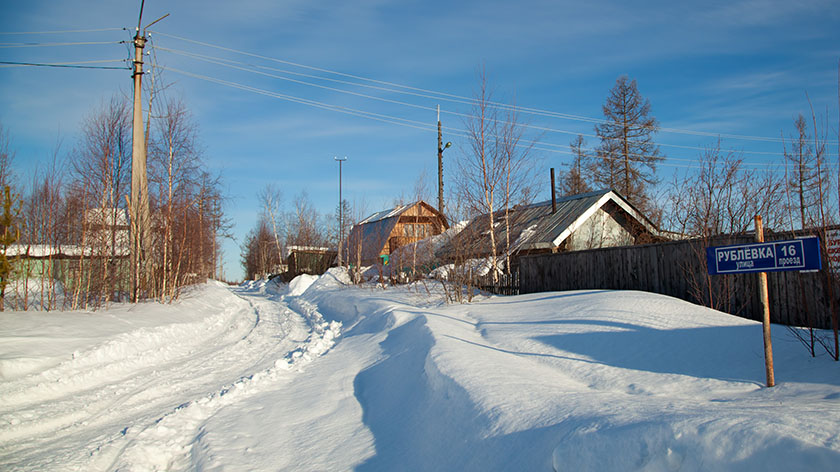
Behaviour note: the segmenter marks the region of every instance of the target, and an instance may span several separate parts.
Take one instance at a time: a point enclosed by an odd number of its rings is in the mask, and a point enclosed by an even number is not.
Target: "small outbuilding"
[[[335,262],[337,255],[337,251],[335,248],[304,246],[287,246],[285,250],[284,264],[286,269],[282,274],[284,281],[289,282],[295,277],[302,274],[319,275],[324,274]]]
[[[350,264],[371,265],[378,263],[387,264],[391,253],[400,247],[441,233],[450,227],[445,218],[436,208],[421,200],[407,205],[401,205],[391,209],[375,213],[354,226],[343,246],[344,257]]]

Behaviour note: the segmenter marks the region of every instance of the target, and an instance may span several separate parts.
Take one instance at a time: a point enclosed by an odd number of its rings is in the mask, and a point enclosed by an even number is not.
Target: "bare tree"
[[[15,154],[11,147],[11,142],[8,130],[4,128],[2,122],[0,122],[0,190],[6,186],[14,187],[15,183],[13,171],[13,165]]]
[[[247,236],[242,248],[242,263],[247,279],[257,279],[269,275],[272,270],[273,264],[278,258],[273,236],[268,223],[262,216],[258,221],[256,227],[251,230]]]
[[[262,218],[266,220],[270,225],[277,255],[282,258],[283,250],[282,252],[283,230],[281,218],[282,214],[282,192],[272,184],[269,184],[257,195],[262,204]],[[277,261],[278,264],[282,261]]]
[[[42,310],[51,310],[56,309],[57,300],[56,281],[60,276],[56,271],[60,262],[59,254],[65,233],[60,215],[60,210],[63,205],[63,188],[62,177],[58,160],[58,145],[56,146],[51,166],[37,170],[33,177],[31,194],[27,200],[25,207],[26,218],[25,237],[27,243],[37,245],[45,249],[43,256],[40,260],[40,306]]]
[[[349,256],[346,252],[346,246],[343,240],[347,238],[353,226],[351,215],[352,209],[350,202],[345,198],[340,205],[337,205],[332,219],[329,226],[335,229],[330,231],[330,239],[335,242],[335,245],[339,252],[339,259],[338,263],[343,266],[347,265],[349,260]]]
[[[158,103],[155,121],[154,135],[150,136],[149,157],[151,181],[157,188],[156,201],[159,207],[155,209],[156,235],[157,242],[154,246],[155,250],[150,253],[159,268],[156,282],[162,300],[173,295],[173,290],[177,285],[173,252],[176,242],[176,220],[181,212],[177,207],[179,202],[184,203],[184,195],[192,192],[197,183],[196,179],[199,175],[200,151],[197,141],[197,128],[182,100],[170,99]]]
[[[460,197],[472,214],[489,214],[488,225],[490,263],[494,282],[499,272],[496,226],[498,222],[496,212],[527,200],[531,197],[528,179],[530,169],[528,158],[531,146],[527,144],[521,147],[522,133],[515,107],[504,107],[509,111],[503,116],[499,116],[499,108],[493,101],[485,72],[482,68],[479,72],[479,85],[473,101],[472,111],[465,124],[468,136],[468,148],[459,163],[458,173]]]
[[[585,141],[582,135],[578,135],[570,142],[569,146],[572,153],[572,161],[567,165],[568,169],[561,174],[558,183],[558,190],[561,195],[575,195],[585,193],[591,191],[591,187],[587,182],[585,174],[590,166],[590,157],[585,148]]]
[[[784,153],[786,161],[792,164],[792,171],[787,183],[788,187],[792,190],[795,197],[795,209],[799,217],[799,228],[803,229],[814,224],[820,219],[818,214],[818,202],[822,188],[820,183],[825,180],[824,167],[822,172],[818,173],[818,160],[825,161],[821,156],[815,156],[815,148],[811,145],[807,122],[801,113],[795,121],[796,134],[791,138],[792,144],[791,152],[786,149]]]
[[[718,142],[714,147],[708,148],[700,157],[699,169],[674,177],[668,199],[668,217],[666,221],[670,229],[689,237],[697,238],[693,247],[695,259],[701,267],[705,264],[705,248],[711,245],[715,237],[715,246],[734,241],[719,238],[736,236],[750,231],[755,214],[767,215],[768,227],[779,225],[784,219],[783,182],[770,171],[761,172],[744,168],[742,158],[734,153],[722,153]],[[705,273],[700,277],[692,267],[684,267],[684,272],[694,297],[709,307],[733,313],[741,308],[732,306],[734,281],[730,275],[712,277]]]
[[[128,242],[123,240],[123,224],[125,220],[125,197],[128,193],[130,178],[131,135],[131,117],[126,103],[122,98],[114,97],[98,110],[84,120],[82,140],[72,158],[71,165],[76,181],[84,181],[89,191],[85,195],[90,199],[86,206],[89,212],[82,218],[92,218],[88,242],[93,256],[101,261],[96,288],[102,301],[113,300],[118,295],[117,290],[125,287],[117,284],[122,281],[120,265],[124,246]]]
[[[672,230],[689,236],[708,237],[724,234],[740,234],[750,230],[755,214],[763,214],[768,227],[777,227],[784,221],[783,188],[782,182],[769,171],[763,172],[745,168],[741,157],[731,152],[722,153],[719,141],[714,147],[708,148],[700,157],[700,166],[696,171],[688,172],[683,177],[675,176],[669,196],[669,215],[668,224]]]
[[[296,196],[293,202],[294,208],[292,212],[288,217],[289,221],[287,225],[288,229],[286,245],[309,246],[324,246],[328,241],[321,220],[322,219],[312,204],[306,191],[303,191]]]
[[[628,76],[620,76],[611,90],[603,109],[605,121],[595,126],[595,130],[601,142],[597,150],[593,168],[595,181],[599,184],[614,188],[644,212],[649,212],[652,202],[648,192],[648,187],[656,184],[656,164],[663,159],[653,138],[658,129],[658,124],[655,118],[650,115],[650,102],[639,93],[635,80],[629,81]]]
[[[10,147],[10,140],[8,131],[0,124],[0,191],[2,191],[2,213],[0,213],[0,311],[4,310],[4,305],[6,286],[13,277],[12,255],[7,254],[9,248],[20,239],[20,217],[22,200],[12,190],[13,183],[12,166],[14,154]]]
[[[20,197],[12,193],[9,185],[4,185],[2,189],[3,193],[2,206],[2,212],[0,212],[0,311],[4,311],[5,307],[5,299],[6,287],[13,276],[12,255],[8,254],[9,248],[20,238],[19,218],[21,207],[21,202]]]
[[[534,165],[530,155],[534,142],[522,143],[524,128],[521,124],[516,106],[512,105],[504,111],[504,121],[500,124],[501,130],[501,150],[505,176],[503,200],[505,232],[505,271],[509,276],[511,267],[510,211],[515,199],[517,203],[524,203],[531,200],[534,189]],[[492,280],[496,281],[495,274]]]

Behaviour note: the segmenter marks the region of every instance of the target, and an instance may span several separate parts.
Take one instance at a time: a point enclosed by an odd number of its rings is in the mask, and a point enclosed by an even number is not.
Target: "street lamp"
[[[451,146],[452,142],[447,142],[444,147],[442,143],[442,139],[440,115],[440,107],[438,104],[437,109],[437,120],[438,142],[438,210],[443,216],[444,210],[443,187],[443,168],[442,163],[443,151]]]
[[[338,250],[338,265],[342,267],[342,253],[343,231],[343,209],[342,186],[342,166],[343,162],[347,160],[346,156],[343,158],[334,157],[334,160],[339,163],[339,227]]]

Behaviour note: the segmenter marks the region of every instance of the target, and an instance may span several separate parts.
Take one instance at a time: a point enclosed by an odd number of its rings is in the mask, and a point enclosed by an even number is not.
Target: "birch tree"
[[[507,223],[508,210],[513,204],[527,202],[533,196],[530,178],[532,169],[529,159],[531,144],[523,143],[522,127],[519,123],[515,106],[500,106],[493,102],[486,75],[483,69],[479,71],[479,85],[474,97],[471,113],[465,120],[467,135],[467,148],[459,161],[458,174],[460,199],[466,204],[473,215],[488,214],[488,225],[490,269],[495,283],[499,272],[499,243],[496,228],[499,223],[496,211],[507,210],[501,215]]]

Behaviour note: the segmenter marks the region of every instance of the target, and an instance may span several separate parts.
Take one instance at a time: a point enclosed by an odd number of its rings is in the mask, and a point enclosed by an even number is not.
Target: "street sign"
[[[836,273],[840,272],[840,229],[830,229],[825,232],[827,258],[830,269]]]
[[[794,270],[800,271],[817,270],[821,269],[820,245],[818,237],[808,237],[790,240],[716,247],[708,247],[706,251],[708,271],[710,275],[757,272],[785,271]]]

